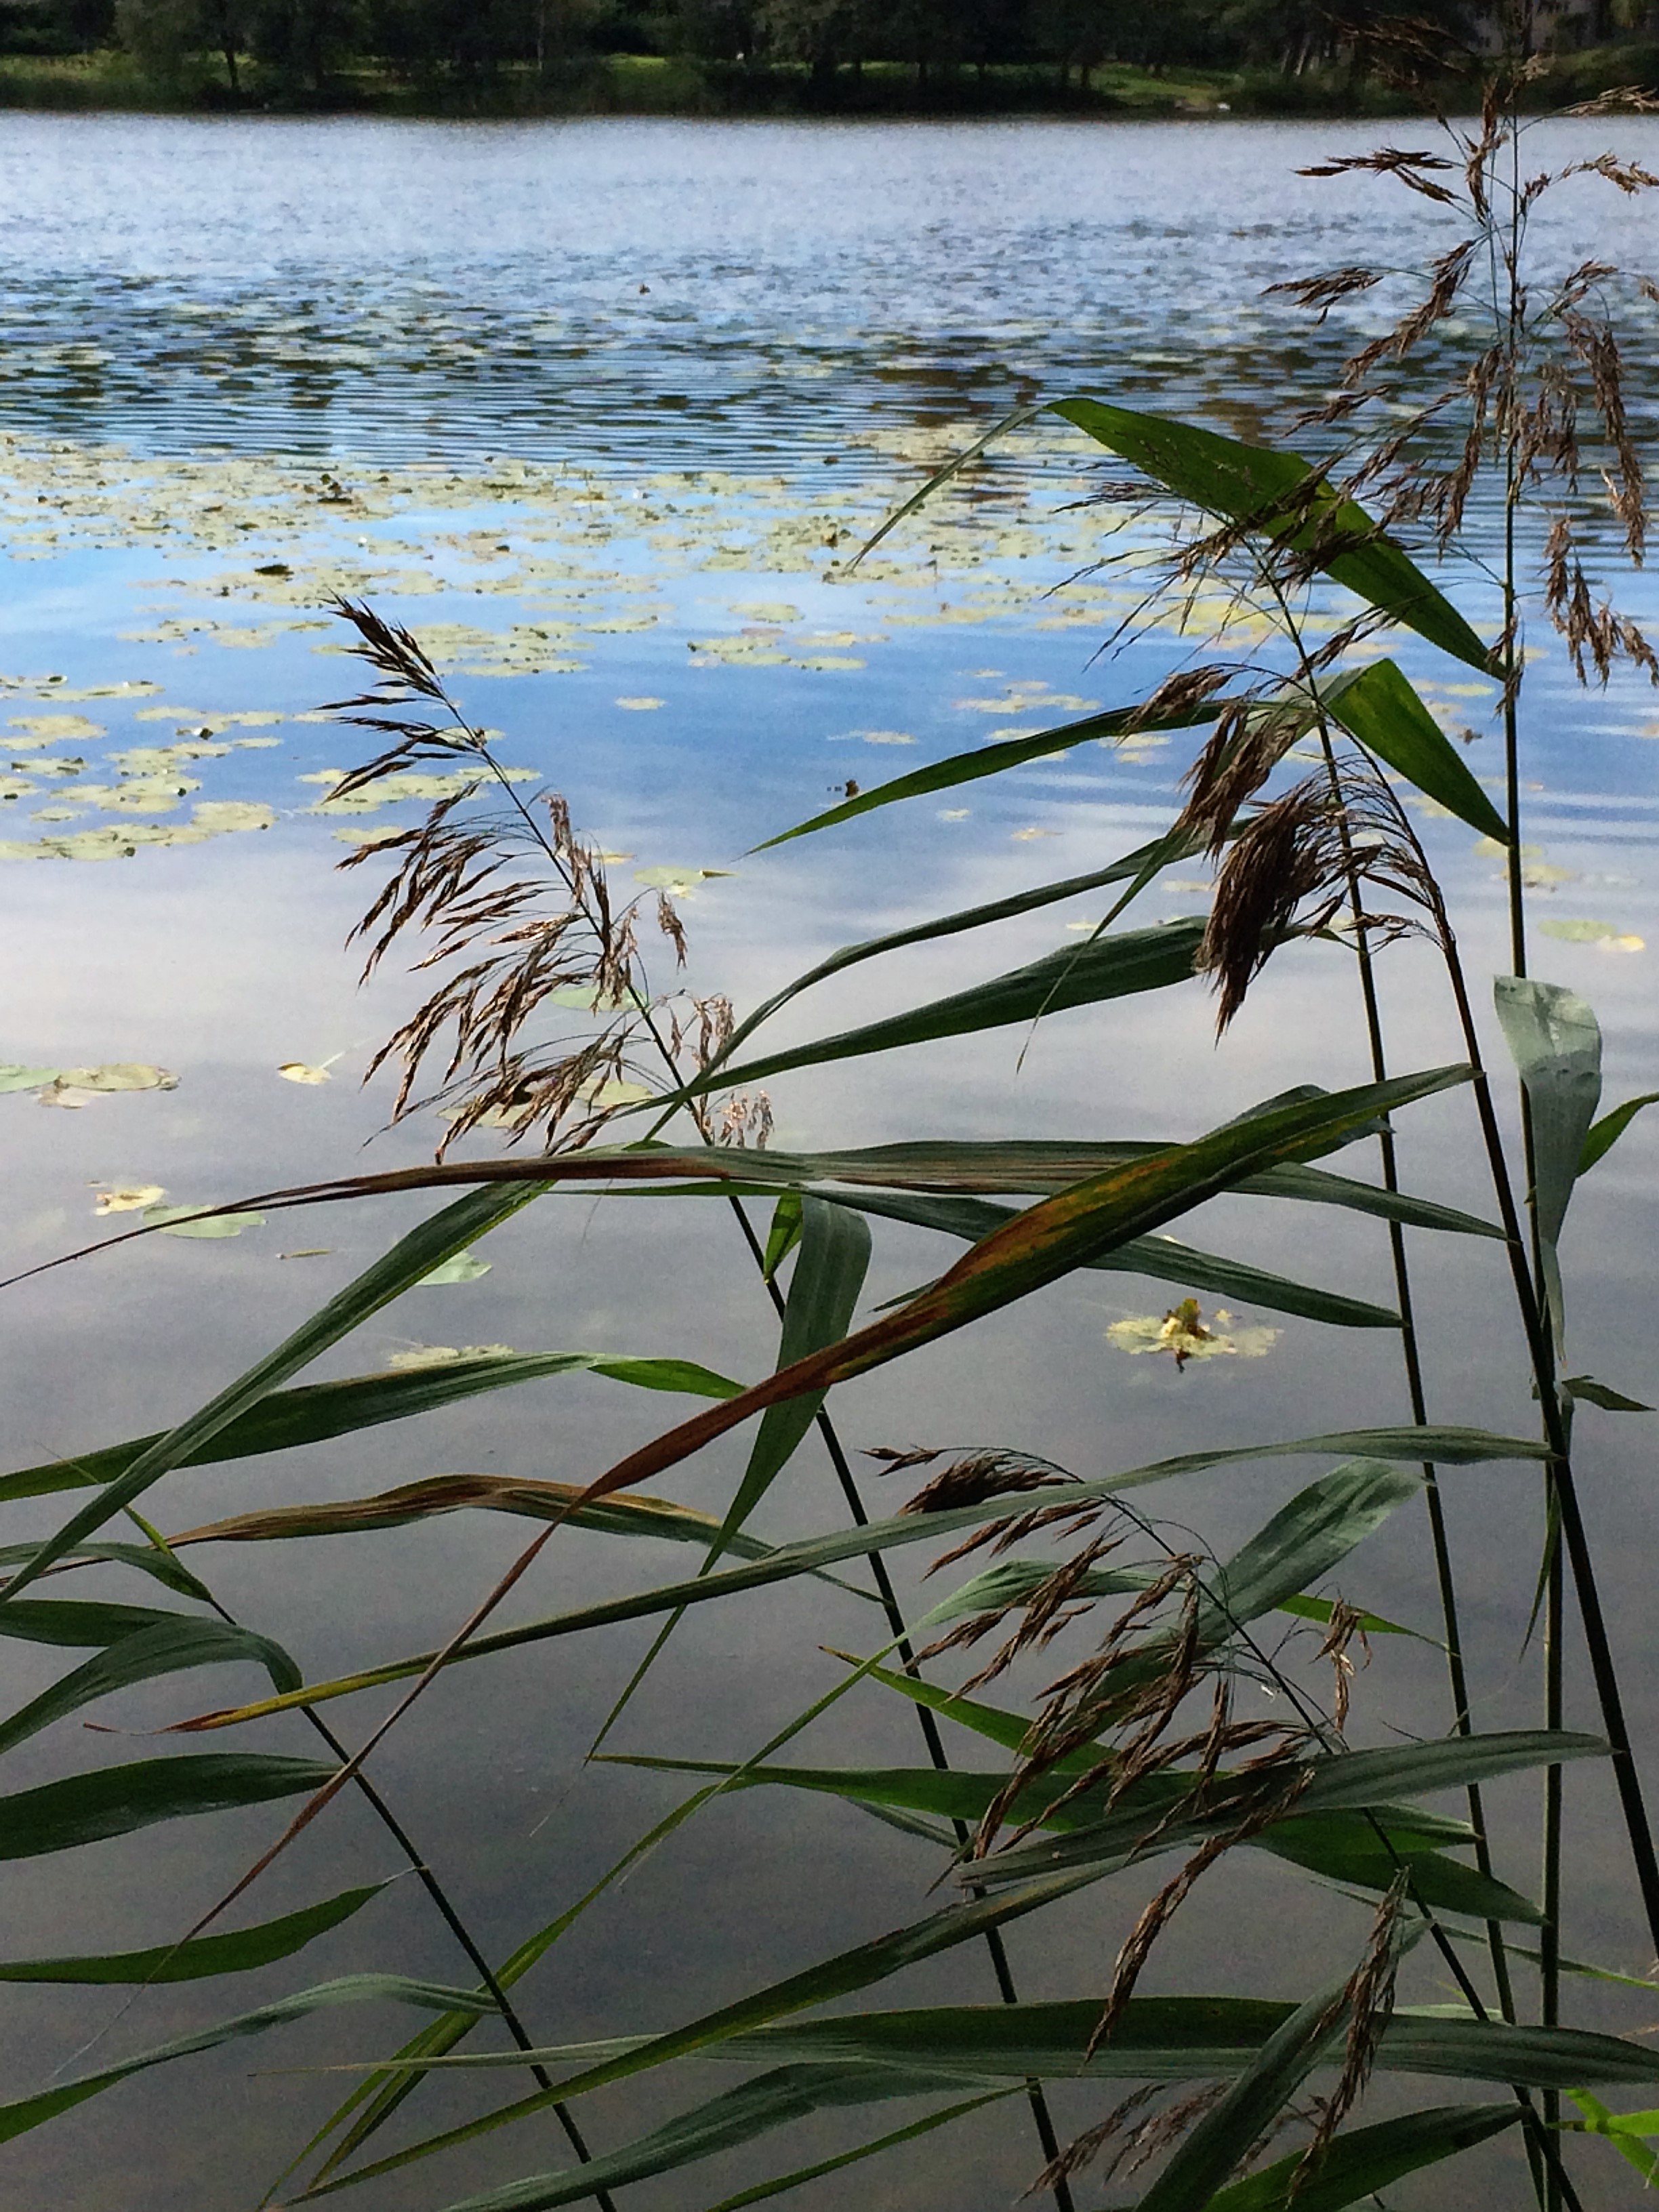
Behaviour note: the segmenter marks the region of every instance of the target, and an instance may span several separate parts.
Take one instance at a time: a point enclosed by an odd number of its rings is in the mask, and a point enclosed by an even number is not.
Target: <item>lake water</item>
[[[1371,143],[1346,125],[814,125],[621,121],[474,126],[7,115],[0,127],[0,886],[7,896],[6,1024],[0,1059],[50,1069],[155,1063],[179,1086],[46,1112],[27,1091],[1,1098],[9,1164],[3,1237],[10,1268],[92,1236],[100,1190],[157,1185],[182,1205],[430,1156],[431,1117],[384,1134],[386,1079],[358,1087],[377,1042],[413,1002],[389,971],[365,993],[343,947],[366,875],[338,876],[348,848],[419,817],[417,803],[366,812],[327,799],[363,734],[322,712],[354,684],[332,593],[410,623],[508,762],[552,780],[629,891],[635,872],[730,870],[695,882],[684,915],[697,989],[729,991],[740,1012],[838,943],[1102,865],[1167,823],[1187,757],[1179,744],[1092,746],[763,855],[758,839],[828,806],[850,778],[866,787],[1009,732],[1140,696],[1181,649],[1170,635],[1103,651],[1128,594],[1105,574],[1093,447],[1054,427],[1018,433],[969,486],[908,522],[855,575],[847,563],[867,531],[1004,409],[1043,393],[1096,392],[1273,436],[1405,295],[1392,285],[1345,304],[1322,330],[1263,297],[1265,287],[1356,261],[1407,269],[1446,249],[1449,217],[1395,187],[1297,177],[1297,166]],[[1291,1083],[1368,1073],[1345,954],[1312,945],[1279,957],[1218,1052],[1198,991],[779,1079],[775,1143],[789,1148],[913,1135],[1191,1136]],[[1104,1334],[1179,1294],[1127,1276],[1077,1279],[837,1395],[854,1445],[1017,1442],[1095,1475],[1221,1436],[1263,1439],[1407,1418],[1387,1332],[1281,1334],[1261,1361],[1130,1359]],[[926,1849],[824,1801],[761,1791],[723,1805],[591,1913],[524,1988],[547,2042],[660,2026],[926,1909]],[[9,1291],[3,1360],[10,1465],[142,1434],[190,1410],[343,1283],[422,1209],[413,1204],[276,1217],[234,1241],[155,1240]],[[376,1771],[498,1955],[570,1902],[670,1801],[659,1777],[580,1771],[580,1758],[645,1644],[636,1626],[448,1675],[376,1761]],[[488,1276],[410,1293],[319,1371],[365,1373],[422,1345],[667,1353],[751,1377],[772,1364],[775,1328],[729,1223],[633,1200],[558,1199],[491,1240]],[[1607,1031],[1609,1101],[1659,1086],[1659,705],[1644,684],[1579,691],[1541,627],[1527,705],[1538,969],[1595,1004]],[[7,2151],[13,2202],[140,2212],[252,2203],[343,2079],[270,2070],[390,2048],[408,2026],[384,2010],[149,2075]],[[690,1403],[568,1376],[343,1447],[175,1475],[149,1501],[178,1529],[256,1504],[346,1497],[459,1468],[584,1481]],[[468,1515],[395,1535],[209,1554],[213,1586],[238,1615],[283,1639],[312,1678],[422,1646],[460,1617],[523,1540],[523,1527]],[[868,1609],[827,1592],[706,1608],[652,1678],[616,1741],[629,1751],[743,1757],[834,1678],[821,1644],[869,1647]],[[174,1825],[8,1875],[11,1956],[161,1944],[174,1936],[276,1832],[270,1813]],[[1226,1869],[1208,1910],[1176,1923],[1146,1984],[1282,1992],[1362,1940],[1364,1915],[1266,1864]],[[1567,1248],[1576,1358],[1620,1389],[1647,1396],[1654,1133],[1639,1122],[1579,1197]],[[1527,1725],[1536,1714],[1535,1661],[1522,1650],[1538,1534],[1537,1481],[1515,1467],[1451,1472],[1477,1713],[1483,1726]],[[1497,1276],[1478,1249],[1426,1252],[1423,1302],[1436,1417],[1525,1431],[1531,1419]],[[1584,1412],[1582,1480],[1628,1672],[1638,1742],[1653,1740],[1650,1474],[1641,1423]],[[792,1008],[778,1027],[804,1040],[1007,969],[1091,923],[1101,902],[1078,900],[867,969]],[[1036,2169],[1024,2127],[1002,2112],[818,2187],[824,2205],[1009,2202]],[[1352,1216],[1231,1200],[1191,1231],[1208,1249],[1388,1299],[1382,1236],[1354,1239]],[[1571,1789],[1569,1950],[1630,1972],[1647,1958],[1623,1896],[1607,1791]],[[283,1988],[368,1966],[466,1975],[411,1883],[287,1966]],[[1100,1990],[1141,1891],[1016,1932],[1016,1966],[1028,1994]],[[1507,965],[1500,862],[1455,820],[1425,831],[1478,980]],[[270,1914],[392,1869],[380,1832],[342,1804],[261,1887]],[[1641,265],[1651,215],[1595,178],[1545,204],[1541,243],[1563,270],[1591,256]],[[365,2205],[443,2206],[472,2186],[562,2162],[562,2146],[532,2126],[370,2187]],[[0,2008],[9,2079],[27,2087],[106,2027],[113,2002],[20,1989]],[[1165,1490],[1152,1502],[1224,1548],[1306,1480],[1306,1462]],[[1423,1530],[1409,1511],[1368,1545],[1345,1594],[1431,1633],[1436,1616]],[[1408,1186],[1480,1211],[1484,1205],[1459,1102],[1413,1110],[1405,1153]],[[1385,966],[1391,1048],[1399,1067],[1459,1054],[1432,971],[1417,950]],[[275,1979],[148,1991],[98,2045],[137,2050],[265,1997]],[[1444,1725],[1437,1654],[1382,1647],[1357,1697],[1361,1726]],[[1479,775],[1498,770],[1493,694],[1425,648],[1401,649]],[[628,1547],[561,1534],[520,1610],[643,1585]],[[799,1755],[910,1763],[904,1715],[839,1706]],[[842,1508],[815,1444],[767,1502],[768,1537],[830,1527]],[[701,2206],[775,2170],[766,2149],[630,2194],[642,2206]],[[927,1279],[940,1246],[921,1231],[878,1224],[871,1306]],[[1659,125],[1553,125],[1534,136],[1540,162],[1597,153],[1609,138],[1654,163]],[[977,1957],[884,1984],[870,2005],[990,1996]],[[129,1693],[100,1712],[121,1728],[159,1727],[203,1702],[198,1682]],[[71,1724],[11,1758],[15,1790],[100,1756]],[[714,1507],[730,1494],[736,1448],[702,1455],[658,1486]],[[1659,309],[1640,309],[1629,357],[1639,420],[1659,401]],[[606,2147],[675,2103],[653,2084],[594,2107]],[[1498,1792],[1507,1868],[1528,1887],[1532,1801]],[[1580,2018],[1644,2022],[1643,2001],[1571,1994]],[[1163,886],[1147,918],[1201,911],[1203,885]],[[798,2163],[856,2138],[842,2122],[801,2130]],[[54,1524],[59,1503],[13,1506],[8,1540]],[[474,2108],[471,2091],[427,2090],[431,2124]],[[1492,593],[1477,565],[1452,578],[1477,620]],[[62,1671],[26,1646],[20,1695]],[[1571,1717],[1590,1724],[1577,1644],[1569,1661]],[[1109,2100],[1058,2099],[1067,2123],[1091,2124]],[[1486,2183],[1399,2203],[1480,2202]],[[285,1081],[284,1063],[327,1066],[330,1080]],[[349,1737],[374,1699],[333,1708]]]

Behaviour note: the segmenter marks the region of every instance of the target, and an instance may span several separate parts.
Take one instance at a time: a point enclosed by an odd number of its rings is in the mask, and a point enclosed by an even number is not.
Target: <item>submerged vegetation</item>
[[[1252,445],[1090,394],[1040,403],[1106,451],[1089,511],[1137,631],[1172,646],[1164,680],[1133,702],[999,739],[869,789],[785,830],[775,846],[1085,743],[1185,742],[1184,801],[1153,838],[1051,883],[848,945],[741,1015],[715,988],[684,986],[678,878],[617,890],[563,793],[531,789],[452,697],[422,641],[356,598],[341,601],[371,681],[335,709],[372,756],[334,784],[340,802],[433,776],[423,823],[377,838],[342,864],[380,877],[360,936],[371,964],[407,950],[428,994],[386,1046],[403,1115],[438,1105],[458,1153],[434,1164],[270,1192],[147,1225],[176,1233],[266,1212],[459,1191],[225,1390],[165,1432],[0,1477],[0,1498],[63,1498],[72,1510],[46,1539],[6,1547],[0,1633],[93,1654],[0,1723],[0,1749],[142,1682],[252,1665],[269,1694],[179,1716],[216,1746],[117,1762],[0,1796],[0,1852],[40,1857],[163,1822],[270,1803],[299,1805],[233,1887],[173,1941],[106,1956],[9,1960],[0,1978],[134,1990],[294,1958],[387,1886],[363,1884],[276,1917],[247,1918],[250,1893],[349,1791],[362,1801],[465,1960],[460,1982],[366,1972],[317,1984],[0,2106],[0,2137],[17,2137],[150,2068],[330,2008],[395,2000],[431,2016],[362,2076],[252,2201],[310,2203],[550,2116],[566,2143],[561,2166],[539,2134],[516,2179],[490,2169],[454,2212],[540,2212],[657,2177],[709,2203],[696,2161],[761,2145],[766,2177],[719,2199],[718,2212],[781,2195],[1002,2104],[1057,2212],[1113,2187],[1143,2212],[1333,2212],[1514,2131],[1497,2184],[1540,2209],[1620,2202],[1627,2175],[1659,2173],[1658,2057],[1639,2035],[1569,2025],[1567,1991],[1653,1986],[1636,1968],[1659,1948],[1659,1862],[1577,1474],[1578,1417],[1648,1411],[1576,1362],[1559,1245],[1576,1186],[1652,1098],[1601,1111],[1601,1031],[1578,994],[1532,977],[1523,842],[1528,624],[1553,623],[1582,676],[1604,684],[1620,664],[1659,682],[1659,658],[1598,581],[1598,562],[1640,561],[1649,523],[1606,266],[1539,267],[1528,218],[1559,177],[1535,173],[1503,80],[1437,151],[1389,149],[1332,165],[1445,211],[1439,258],[1398,320],[1311,396],[1297,447]],[[1276,1088],[1249,1112],[1181,1139],[942,1139],[926,1129],[879,1146],[774,1148],[766,1088],[779,1076],[1164,992],[1211,992],[1223,1048],[1264,968],[1316,942],[1350,963],[1370,1074],[1328,1091],[1323,1044],[1285,1046]],[[1170,1308],[1112,1337],[1178,1367],[1272,1350],[1233,1306],[1389,1335],[1401,1347],[1395,1403],[1379,1407],[1362,1379],[1340,1431],[1066,1466],[1038,1405],[1010,1395],[1015,1439],[849,1436],[833,1394],[1081,1272],[1118,1270],[1174,1288]],[[560,1646],[621,1623],[652,1637],[589,1754],[684,1779],[686,1791],[584,1892],[493,1961],[383,1793],[374,1754],[443,1674],[532,1653],[556,1697]],[[711,2005],[696,1988],[603,2040],[544,2045],[520,2011],[520,1984],[648,1856],[732,1793],[757,1788],[826,1796],[899,1830],[919,1847],[892,1929]],[[682,1358],[431,1346],[388,1372],[307,1385],[295,1378],[408,1288],[475,1273],[501,1224],[583,1189],[691,1209],[777,1323],[771,1372],[746,1385]],[[586,1480],[451,1474],[162,1532],[161,1486],[173,1470],[345,1439],[372,1426],[575,1370],[704,1402]],[[426,1649],[308,1680],[294,1656],[220,1602],[202,1553],[234,1544],[307,1545],[440,1520],[463,1510],[543,1524],[508,1569],[456,1601]],[[805,1709],[762,1744],[732,1742],[719,1759],[608,1749],[689,1613],[827,1583],[857,1649],[827,1652]],[[1355,1908],[1308,1984],[1270,1997],[1140,1987],[1172,1918],[1249,1850]],[[1546,1549],[1537,1569],[1537,1726],[1483,1721],[1443,1495],[1472,1466],[1542,1486]],[[805,1042],[768,1025],[821,981],[1099,892],[1105,917],[1029,965]],[[1392,1304],[1368,1303],[1164,1233],[1209,1199],[1336,1209],[1357,1243],[1385,1243]],[[1422,1583],[1447,1674],[1438,1732],[1390,1732],[1382,1654],[1403,1627],[1360,1604],[1363,1543],[1397,1516],[1422,1521]],[[1484,1290],[1513,1315],[1514,1418],[1498,1431],[1460,1419],[1459,1377],[1419,1336],[1426,1285],[1449,1249],[1489,1255]],[[1577,1775],[1605,1765],[1630,1869],[1618,1960],[1601,1966],[1563,1956],[1564,1805]],[[1509,957],[1489,1016],[1418,829],[1419,804],[1443,810],[1502,854]],[[531,1620],[506,1617],[576,1529],[700,1554],[690,1571]],[[1272,1468],[1284,1494],[1265,1523],[1226,1557],[1159,1516],[1159,1483],[1248,1464]],[[1505,775],[1491,795],[1389,648],[1434,655],[1498,685]],[[1065,1905],[1074,1932],[1133,1915],[1114,1958],[1078,1932],[1079,1996],[1038,2000],[1022,1990],[1003,1932]],[[847,1700],[913,1720],[914,1764],[802,1764],[817,1723]],[[684,2062],[745,2070],[618,2143],[600,2093]],[[862,2008],[890,1978],[950,1953],[988,1954],[1000,2001]],[[798,1451],[817,1435],[839,1501],[814,1533],[775,1543],[756,1522]],[[1393,963],[1434,988],[1458,1058],[1402,1072],[1389,1048]],[[1454,1209],[1409,1188],[1415,1108],[1463,1109],[1465,1204]],[[896,1221],[945,1239],[933,1280],[861,1315],[878,1224]],[[717,1516],[642,1487],[754,1423],[741,1472]],[[1501,557],[1483,580],[1490,634],[1439,585],[1468,553],[1468,518],[1496,500]],[[1455,380],[1425,404],[1402,397],[1401,364],[1458,317],[1474,335]],[[1544,1830],[1535,1882],[1486,1787],[1513,1775],[1538,1778]],[[1208,916],[1118,926],[1174,869],[1213,872]],[[1285,288],[1317,316],[1385,273],[1359,265]],[[826,2156],[767,2142],[819,2113],[860,2116]],[[166,1079],[160,1069],[9,1071],[75,1088]],[[317,1747],[305,1758],[257,1747],[262,1723],[297,1714]],[[1659,186],[1613,154],[1573,163],[1611,192]],[[908,1613],[893,1568],[919,1546],[939,1579]],[[1393,2094],[1398,2077],[1490,2085],[1481,2101]],[[1589,1693],[1569,1715],[1563,1662],[1582,1637]],[[872,1516],[855,1468],[908,1487]],[[1086,2125],[1062,2127],[1057,2084],[1090,2100]],[[151,1602],[78,1595],[147,1576]],[[159,1190],[122,1189],[100,1211],[153,1209]],[[446,2070],[448,2119],[427,2118],[422,2094]],[[1519,1593],[1505,1653],[1525,1634],[1531,1586]]]

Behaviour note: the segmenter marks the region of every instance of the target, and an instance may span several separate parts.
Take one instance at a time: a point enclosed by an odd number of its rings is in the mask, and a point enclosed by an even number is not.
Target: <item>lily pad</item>
[[[279,1065],[276,1072],[281,1077],[295,1084],[304,1085],[318,1085],[331,1081],[330,1063],[313,1065],[295,1061]]]
[[[481,1261],[471,1251],[463,1251],[442,1264],[421,1279],[418,1286],[435,1287],[469,1283],[477,1280],[490,1271],[490,1263]]]
[[[186,1206],[151,1206],[143,1212],[144,1223],[167,1235],[185,1238],[208,1240],[239,1237],[245,1228],[264,1225],[264,1217],[255,1212],[234,1212],[191,1219],[186,1217],[200,1212],[198,1208]]]
[[[60,1071],[54,1068],[40,1068],[15,1064],[0,1065],[0,1093],[38,1090],[57,1080]]]
[[[705,880],[732,876],[736,872],[714,868],[678,868],[669,866],[659,866],[636,871],[634,879],[640,884],[681,896],[689,896],[696,884]]]
[[[1644,950],[1644,941],[1640,936],[1624,932],[1616,925],[1595,920],[1548,919],[1538,924],[1540,933],[1559,940],[1598,944],[1609,949],[1638,951]]]
[[[178,1088],[179,1078],[166,1069],[145,1064],[114,1063],[95,1066],[66,1069],[59,1072],[56,1080],[65,1088],[73,1087],[94,1092],[140,1091],[155,1090],[170,1091]]]

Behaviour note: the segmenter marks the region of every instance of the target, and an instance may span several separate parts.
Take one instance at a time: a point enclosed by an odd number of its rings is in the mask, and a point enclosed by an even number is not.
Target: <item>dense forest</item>
[[[671,105],[700,85],[740,106],[744,86],[805,106],[847,104],[888,81],[927,105],[1019,90],[1111,100],[1111,71],[1159,76],[1237,73],[1379,83],[1377,33],[1438,43],[1449,69],[1488,40],[1498,9],[1474,0],[0,0],[0,55],[14,70],[30,58],[230,102],[359,95],[374,85],[477,100],[593,90],[606,70],[642,84],[656,69]],[[1534,0],[1536,42],[1560,55],[1659,36],[1659,0]]]

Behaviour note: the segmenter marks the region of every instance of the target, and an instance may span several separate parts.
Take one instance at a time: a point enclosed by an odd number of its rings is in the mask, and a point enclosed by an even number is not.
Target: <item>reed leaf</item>
[[[707,1073],[672,1097],[690,1098],[714,1088],[740,1087],[782,1072],[1030,1021],[1060,1012],[1176,985],[1191,978],[1206,924],[1200,920],[1177,920],[1060,949],[1022,968],[860,1028]]]
[[[0,1798],[0,1860],[38,1856],[123,1834],[155,1823],[264,1802],[314,1790],[327,1782],[337,1770],[331,1762],[266,1754],[210,1753],[188,1757],[151,1759],[87,1773]]]
[[[189,1452],[179,1466],[210,1464],[328,1441],[386,1422],[405,1419],[473,1396],[555,1375],[589,1371],[642,1389],[709,1397],[734,1396],[742,1386],[691,1361],[582,1352],[547,1352],[462,1358],[410,1370],[363,1376],[272,1393]],[[164,1431],[0,1477],[0,1502],[115,1480],[165,1439]],[[13,1547],[1,1557],[26,1559],[33,1550]],[[78,1546],[76,1556],[108,1556],[82,1546]]]
[[[251,1971],[292,1955],[359,1911],[389,1886],[382,1881],[344,1891],[331,1899],[247,1929],[123,1954],[0,1961],[0,1983],[143,1986],[195,1980]]]
[[[1587,1172],[1613,1146],[1639,1112],[1650,1104],[1659,1103],[1659,1091],[1643,1095],[1626,1102],[1594,1122],[1586,1135],[1577,1167],[1578,1175]]]
[[[1404,777],[1419,791],[1448,809],[1466,824],[1504,846],[1512,842],[1510,828],[1397,665],[1389,659],[1370,665],[1345,684],[1331,686],[1321,696],[1331,716],[1371,753]]]
[[[1240,1262],[1194,1249],[1170,1237],[1139,1237],[1086,1264],[1095,1270],[1133,1273],[1333,1325],[1354,1328],[1398,1328],[1401,1318],[1391,1310],[1305,1285]],[[1015,1218],[1013,1210],[985,1200],[946,1196],[831,1194],[835,1205],[931,1229],[976,1243]]]
[[[1006,1517],[1006,1500],[923,1515],[905,1515],[778,1547],[768,1559],[717,1574],[678,1582],[632,1596],[602,1601],[512,1628],[480,1634],[460,1649],[451,1663],[464,1663],[504,1650],[739,1594],[858,1557],[920,1542]],[[1464,1464],[1510,1459],[1533,1462],[1550,1456],[1547,1444],[1461,1428],[1425,1427],[1338,1432],[1328,1437],[1186,1454],[1109,1477],[1067,1487],[1065,1498],[1077,1504],[1220,1465],[1301,1454],[1334,1455],[1352,1449],[1411,1463]],[[419,1674],[436,1655],[429,1650],[332,1680],[308,1684],[287,1696],[199,1716],[175,1726],[186,1732],[236,1725],[269,1713],[331,1699]]]
[[[94,2074],[0,2106],[0,2142],[10,2141],[139,2072],[304,2018],[319,2010],[356,2002],[396,2002],[439,2010],[467,2004],[478,2011],[493,2009],[489,2000],[477,2001],[470,1992],[398,1975],[363,1973],[319,1984],[232,2019],[137,2054]]]
[[[447,1207],[407,1235],[274,1350],[199,1410],[143,1451],[40,1546],[0,1589],[0,1610],[50,1566],[133,1503],[165,1474],[183,1464],[289,1378],[401,1294],[540,1194],[538,1185],[504,1193],[475,1192]]]
[[[1252,534],[1304,555],[1340,585],[1460,660],[1486,673],[1492,666],[1492,653],[1462,616],[1406,554],[1354,501],[1343,498],[1320,480],[1315,465],[1294,453],[1255,447],[1170,418],[1137,413],[1084,395],[1049,403],[1048,411],[1069,421],[1179,497],[1231,522],[1248,524]]]
[[[205,1666],[250,1662],[264,1668],[278,1692],[296,1689],[303,1676],[293,1657],[270,1639],[217,1620],[179,1616],[121,1637],[9,1717],[0,1720],[0,1753],[9,1751],[47,1726],[102,1697],[139,1682]]]
[[[1160,710],[1149,703],[1097,714],[1030,736],[994,742],[909,773],[857,795],[758,844],[752,851],[763,851],[902,800],[929,795],[1065,751],[1090,740],[1109,743],[1138,732],[1198,726],[1215,721],[1223,706],[1213,700],[1174,712]],[[1118,880],[1136,872],[1143,856],[1131,856],[1134,865],[1121,862],[1110,874],[1091,879],[1094,884]]]
[[[1227,2186],[1209,2199],[1206,2212],[1339,2212],[1410,2174],[1486,2141],[1521,2121],[1521,2109],[1511,2104],[1436,2107],[1409,2113],[1334,2137],[1311,2173],[1304,2172],[1302,2153],[1295,2153]]]

